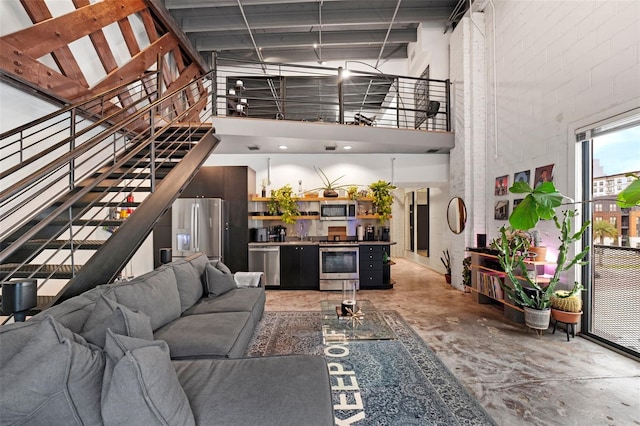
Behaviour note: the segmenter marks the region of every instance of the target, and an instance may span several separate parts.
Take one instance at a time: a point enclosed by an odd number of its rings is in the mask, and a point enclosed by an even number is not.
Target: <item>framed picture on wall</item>
[[[506,176],[497,177],[495,181],[495,191],[494,191],[496,196],[500,196],[507,195],[509,186],[508,183],[508,175],[504,175]]]
[[[524,171],[518,172],[514,174],[514,183],[519,182],[524,182],[528,184],[529,185],[531,185],[530,178],[530,170],[528,170]],[[515,204],[514,207],[515,209]]]
[[[521,201],[522,203],[523,199],[514,199],[513,202],[513,207],[514,211],[515,209],[520,203]]]
[[[545,182],[553,182],[553,172],[554,164],[548,165],[536,168],[535,175],[534,188]]]
[[[500,201],[496,201],[494,208],[494,219],[497,220],[507,220],[509,215],[509,201],[507,200],[498,200]]]

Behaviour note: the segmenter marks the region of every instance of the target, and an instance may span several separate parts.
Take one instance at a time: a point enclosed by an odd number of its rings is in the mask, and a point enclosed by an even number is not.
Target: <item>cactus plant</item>
[[[582,300],[578,294],[571,294],[571,292],[566,290],[557,290],[551,297],[551,307],[562,311],[569,312],[578,313],[582,311]]]

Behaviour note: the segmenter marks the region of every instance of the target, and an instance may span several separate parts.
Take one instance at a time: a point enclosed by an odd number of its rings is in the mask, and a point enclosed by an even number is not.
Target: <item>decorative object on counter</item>
[[[443,264],[444,265],[446,270],[445,279],[448,284],[451,284],[451,262],[450,255],[448,250],[443,250],[443,256],[439,258]]]
[[[357,280],[344,280],[343,284],[342,293],[342,297],[341,310],[343,317],[348,315],[353,316],[357,311],[356,295],[357,287]]]
[[[269,211],[272,215],[280,215],[282,222],[289,224],[296,224],[296,216],[299,216],[299,212],[297,203],[293,198],[293,192],[291,186],[288,184],[280,188],[272,191],[270,200],[268,205]]]
[[[370,184],[369,187],[374,198],[373,203],[376,208],[376,212],[378,215],[380,222],[385,222],[391,217],[393,201],[393,195],[390,193],[397,188],[389,182],[381,180]]]
[[[314,166],[314,169],[320,178],[323,184],[321,187],[312,190],[323,190],[323,196],[329,198],[334,198],[339,196],[337,189],[344,189],[353,186],[352,184],[337,185],[337,182],[346,175],[343,175],[334,180],[330,180],[321,168]]]
[[[304,191],[302,185],[302,180],[299,180],[298,183],[298,190],[297,197],[301,198],[304,197]]]
[[[296,223],[296,230],[299,237],[302,242],[306,237],[307,237],[309,228],[309,222],[310,221],[302,219],[304,220],[298,220]]]
[[[263,178],[261,182],[261,197],[266,198],[267,194],[266,190],[268,182],[269,181],[265,178]]]
[[[526,182],[516,182],[509,190],[516,194],[528,194],[509,217],[510,227],[502,226],[500,230],[500,237],[492,242],[491,247],[498,250],[498,259],[502,268],[509,278],[512,286],[503,284],[503,290],[509,298],[525,309],[525,324],[541,333],[548,328],[550,319],[551,296],[553,295],[560,280],[560,274],[571,269],[574,265],[584,265],[589,246],[572,259],[567,258],[570,247],[580,240],[590,222],[586,221],[576,233],[572,232],[572,222],[578,214],[576,210],[564,210],[560,220],[555,209],[560,206],[564,198],[568,198],[559,193],[552,182],[543,182],[533,190]],[[540,219],[552,219],[559,232],[560,245],[554,273],[549,280],[548,284],[536,281],[536,266],[531,270],[526,267],[530,241],[518,233],[528,231],[535,226]],[[578,292],[583,287],[576,281],[569,291],[569,296]],[[516,238],[508,238],[509,233],[520,236]],[[538,316],[541,322],[533,322]]]

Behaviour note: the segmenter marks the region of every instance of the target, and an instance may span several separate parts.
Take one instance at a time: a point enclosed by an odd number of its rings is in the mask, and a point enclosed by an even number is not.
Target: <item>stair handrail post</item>
[[[450,87],[451,83],[449,78],[445,80],[446,104],[446,129],[447,131],[451,131],[451,127],[450,104]]]
[[[400,93],[399,89],[400,85],[399,77],[396,77],[395,81],[396,95],[396,114],[397,128],[400,128]]]
[[[338,92],[339,120],[339,124],[344,124],[344,112],[345,114],[344,108],[343,73],[343,68],[338,66],[338,80],[337,84]]]
[[[76,138],[76,108],[72,108],[70,112],[70,130],[69,151],[72,152],[76,146],[75,142]],[[70,159],[69,166],[69,189],[73,190],[75,186],[75,157]]]
[[[151,193],[155,192],[156,182],[156,172],[155,155],[156,151],[155,128],[155,114],[160,118],[161,106],[161,102],[157,106],[150,111],[150,128],[149,147],[150,155],[149,153],[150,169],[150,191]],[[163,67],[163,57],[161,53],[158,53],[157,58],[156,90],[156,99],[160,99],[162,95]]]

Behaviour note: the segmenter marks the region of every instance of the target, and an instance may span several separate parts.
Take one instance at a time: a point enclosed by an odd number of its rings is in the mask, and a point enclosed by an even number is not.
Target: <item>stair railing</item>
[[[104,106],[123,95],[112,93],[107,94],[101,99],[83,103],[87,110],[78,105],[71,106],[34,122],[0,135],[0,140],[11,137],[18,139],[17,143],[24,151],[26,136],[39,135],[29,146],[39,145],[41,154],[17,154],[20,160],[9,173],[2,173],[3,188],[0,194],[0,212],[3,222],[0,257],[1,265],[47,226],[54,224],[60,229],[40,242],[39,247],[29,248],[29,253],[10,268],[4,279],[8,279],[31,261],[53,242],[60,242],[59,237],[66,231],[69,235],[67,241],[46,257],[37,259],[44,264],[53,261],[58,265],[51,270],[34,269],[29,276],[42,279],[37,287],[42,288],[56,273],[70,265],[72,277],[78,266],[73,254],[83,246],[74,242],[78,235],[91,235],[95,229],[116,224],[109,213],[123,205],[130,206],[124,195],[140,190],[146,182],[152,182],[148,189],[153,192],[157,168],[177,162],[174,155],[185,142],[165,143],[157,150],[155,136],[170,132],[175,139],[190,141],[191,135],[204,128],[210,128],[213,108],[209,107],[212,77],[211,72],[159,98],[155,92],[148,92],[149,81],[139,81],[145,92],[138,92],[138,98],[126,103],[127,113],[111,112]],[[26,177],[20,164],[39,164],[36,157],[58,152],[47,147],[47,141],[58,148],[66,146],[68,150]],[[60,131],[47,131],[69,116],[86,117],[80,126],[71,126],[76,132],[58,142]],[[93,200],[79,208],[76,203],[91,193]],[[13,215],[19,218],[7,230],[3,223]],[[42,203],[43,197],[57,202]],[[45,188],[59,187],[44,194]],[[40,125],[40,130],[29,130]],[[33,226],[24,226],[37,220]],[[99,186],[103,192],[95,192]],[[118,175],[127,179],[123,181]],[[50,137],[43,136],[48,132]]]

